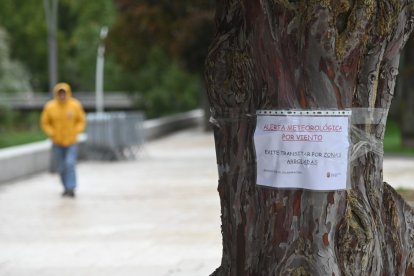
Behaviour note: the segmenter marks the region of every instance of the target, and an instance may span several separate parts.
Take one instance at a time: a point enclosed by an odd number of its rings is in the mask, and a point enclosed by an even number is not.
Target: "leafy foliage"
[[[0,28],[0,92],[16,92],[23,91],[27,92],[32,90],[29,81],[29,76],[22,64],[16,61],[11,60],[8,42],[8,37],[5,31]]]
[[[159,49],[156,48],[148,53],[147,65],[137,72],[138,90],[143,92],[145,100],[140,106],[146,111],[148,118],[171,114],[178,112],[192,109],[197,107],[199,103],[199,99],[200,83],[197,77],[179,68],[176,63],[170,61],[168,57]]]
[[[75,90],[93,90],[95,82],[96,51],[99,40],[99,32],[101,27],[105,25],[110,26],[115,16],[115,9],[112,0],[92,1],[82,1],[60,0],[58,14],[58,53],[59,81],[70,82]],[[25,1],[24,6],[20,1],[10,0],[1,0],[0,5],[0,25],[10,32],[11,57],[23,62],[31,73],[31,83],[35,91],[48,91],[47,33],[45,16],[42,1]],[[112,62],[106,67],[115,66]],[[109,76],[108,82],[112,81]]]
[[[153,47],[157,47],[162,49],[172,58],[179,60],[181,64],[186,66],[187,69],[194,70],[201,74],[204,60],[207,53],[207,49],[213,36],[213,1],[209,0],[197,0],[193,1],[185,0],[169,1],[161,0],[157,1],[147,0],[143,1],[123,0],[115,0],[119,12],[111,32],[109,44],[111,51],[115,53],[123,67],[134,71],[144,64],[147,57],[146,52]]]
[[[7,0],[2,0],[0,3],[0,25],[6,29],[10,36],[10,52],[12,60],[17,60],[25,64],[31,75],[31,84],[35,90],[44,83],[47,88],[47,61],[46,56],[47,52],[46,41],[46,27],[42,7],[37,1],[26,1],[23,6],[19,1]]]
[[[60,49],[63,53],[59,54],[60,62],[60,79],[69,82],[75,90],[89,91],[93,91],[95,87],[95,77],[97,50],[100,38],[99,35],[101,27],[111,25],[115,16],[115,9],[111,0],[97,1],[80,1],[60,0],[59,5],[59,39],[58,44]],[[113,71],[118,69],[111,69],[116,65],[110,62],[106,62],[105,67]],[[112,83],[111,75],[106,75],[106,84]],[[112,87],[105,86],[108,90]]]
[[[118,61],[130,76],[136,76],[136,82],[131,84],[144,94],[147,111],[150,117],[171,113],[195,107],[199,104],[201,89],[203,66],[208,47],[213,36],[213,1],[203,0],[189,1],[185,0],[169,1],[151,1],[115,0],[118,11],[118,15],[110,32],[108,42],[108,50],[115,55]]]

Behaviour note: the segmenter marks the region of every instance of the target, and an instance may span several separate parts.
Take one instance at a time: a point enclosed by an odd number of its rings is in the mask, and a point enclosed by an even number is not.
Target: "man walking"
[[[85,127],[85,112],[80,102],[72,97],[71,87],[66,83],[58,83],[54,88],[54,98],[46,103],[41,114],[41,127],[53,142],[53,155],[57,170],[64,188],[63,196],[75,197],[75,191],[77,184],[75,167],[77,160],[77,135],[83,131]]]

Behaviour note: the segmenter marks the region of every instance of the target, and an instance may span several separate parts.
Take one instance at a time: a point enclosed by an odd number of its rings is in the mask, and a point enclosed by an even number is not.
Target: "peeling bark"
[[[313,0],[307,1],[285,0],[217,0],[216,22],[217,32],[206,62],[207,93],[216,123],[214,129],[219,178],[218,190],[221,199],[223,250],[221,266],[212,274],[222,275],[414,275],[414,211],[382,178],[382,156],[372,153],[362,155],[351,163],[352,188],[348,191],[326,192],[269,189],[255,185],[255,157],[253,139],[255,120],[248,114],[254,114],[259,109],[315,109],[364,107],[389,109],[393,94],[400,53],[413,27],[413,12],[411,3],[399,0],[376,1],[372,0]],[[361,131],[382,141],[386,122],[385,116],[379,125],[358,125]]]

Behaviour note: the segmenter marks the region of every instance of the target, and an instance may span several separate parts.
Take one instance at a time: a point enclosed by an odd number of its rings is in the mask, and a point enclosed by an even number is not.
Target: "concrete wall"
[[[51,143],[48,139],[47,141],[38,142],[20,146],[11,147],[0,150],[0,183],[3,183],[28,176],[37,173],[48,171],[50,170],[51,154]],[[144,128],[146,139],[147,141],[153,139],[158,138],[169,133],[185,128],[201,125],[203,118],[203,110],[196,110],[172,116],[151,120],[144,121]]]
[[[203,120],[204,112],[200,109],[188,112],[161,118],[157,119],[148,120],[144,122],[144,125],[146,140],[149,140],[161,137],[166,134],[185,128],[192,127],[203,124]]]
[[[0,183],[23,177],[32,174],[42,172],[49,170],[51,157],[51,143],[48,139],[47,141],[38,142],[20,146],[11,147],[0,150]]]

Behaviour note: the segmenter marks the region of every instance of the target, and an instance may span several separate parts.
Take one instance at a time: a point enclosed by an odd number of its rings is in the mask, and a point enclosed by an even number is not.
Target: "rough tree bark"
[[[413,14],[411,2],[402,0],[310,0],[306,1],[288,0],[219,0],[217,4],[216,19],[217,33],[206,61],[207,92],[216,124],[214,131],[219,177],[218,189],[221,201],[223,252],[221,266],[212,274],[222,275],[414,275],[414,211],[382,178],[382,156],[369,151],[356,159],[351,166],[352,190],[333,192],[316,192],[301,190],[276,190],[260,187],[255,184],[255,157],[253,139],[255,123],[247,114],[254,114],[257,109],[309,109],[369,107],[388,109],[392,99],[400,52],[413,27]],[[379,125],[358,125],[364,133],[383,139],[386,115]]]

